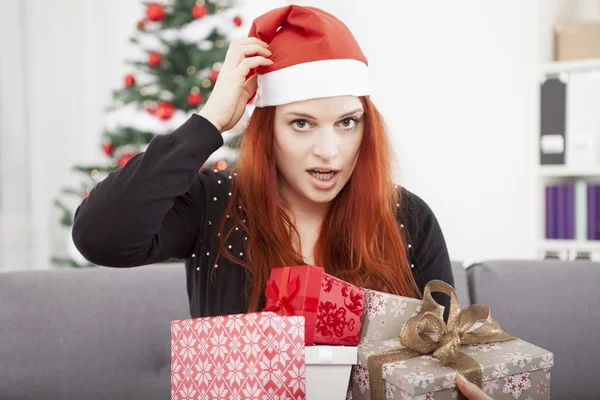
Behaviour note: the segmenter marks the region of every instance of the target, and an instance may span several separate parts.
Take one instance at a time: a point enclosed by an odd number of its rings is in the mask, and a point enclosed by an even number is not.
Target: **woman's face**
[[[347,183],[355,167],[364,130],[363,116],[364,110],[361,102],[357,96],[341,96],[296,102],[275,107],[274,150],[279,177],[279,191],[286,203],[295,205],[326,204],[333,200]]]

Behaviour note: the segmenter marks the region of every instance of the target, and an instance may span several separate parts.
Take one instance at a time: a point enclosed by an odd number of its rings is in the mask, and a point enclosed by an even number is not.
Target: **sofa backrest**
[[[554,353],[554,366],[551,372],[551,398],[559,400],[565,399],[590,400],[599,398],[600,388],[597,376],[600,357],[600,292],[597,287],[600,282],[600,263],[581,261],[565,262],[549,260],[533,261],[488,261],[470,266],[467,270],[472,303],[489,305],[493,317],[499,322],[503,330]]]
[[[0,273],[0,399],[11,400],[45,399],[49,400],[82,399],[166,399],[170,397],[170,320],[188,317],[189,313],[185,282],[185,271],[182,264],[165,264],[128,269],[95,268],[83,270],[69,269]]]
[[[452,261],[452,269],[454,281],[454,287],[459,299],[460,303],[461,309],[471,304],[470,295],[468,287],[467,274],[466,269],[462,262],[456,261]]]

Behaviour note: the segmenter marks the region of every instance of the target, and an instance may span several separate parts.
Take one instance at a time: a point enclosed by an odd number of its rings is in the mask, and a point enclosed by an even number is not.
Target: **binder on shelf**
[[[584,180],[577,180],[575,183],[575,195],[574,193],[575,201],[575,239],[579,241],[587,240],[588,201],[588,197],[587,193],[588,189],[588,183]]]
[[[588,240],[600,240],[600,185],[596,184],[589,184],[588,187]]]
[[[546,239],[553,239],[557,238],[556,213],[557,208],[556,205],[557,199],[556,193],[555,186],[548,185],[545,189],[546,195]]]
[[[570,189],[571,185],[565,184],[556,185],[557,197],[556,217],[557,225],[556,239],[572,239],[571,234],[574,230],[570,226],[574,219],[570,217],[571,213],[570,207],[574,204],[570,199]]]
[[[565,161],[567,166],[577,168],[593,168],[599,166],[599,157],[600,113],[599,109],[600,101],[600,70],[570,71],[566,93],[566,152]]]
[[[566,113],[566,90],[567,84],[558,77],[552,77],[548,76],[545,81],[541,84],[540,125],[540,161],[542,165],[565,165]]]
[[[576,222],[576,211],[575,186],[571,184],[546,185],[546,239],[566,239],[570,240],[575,239],[577,229]],[[584,220],[584,227],[587,225]]]
[[[566,225],[565,234],[565,239],[575,239],[575,200],[574,196],[575,194],[575,190],[574,184],[568,184],[563,187],[564,194],[565,198],[565,203],[564,216]]]
[[[558,239],[566,239],[566,217],[565,213],[566,201],[566,191],[564,190],[564,186],[558,184],[555,188],[556,192],[557,204],[555,212],[556,212],[556,216],[557,230],[555,238]]]

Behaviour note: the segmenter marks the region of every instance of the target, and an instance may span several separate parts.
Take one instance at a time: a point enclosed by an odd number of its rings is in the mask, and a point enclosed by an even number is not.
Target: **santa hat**
[[[290,5],[272,10],[256,18],[253,23],[248,36],[257,38],[269,44],[269,49],[272,53],[271,59],[275,63],[269,66],[260,66],[253,72],[258,74],[258,89],[252,101],[254,107],[272,106],[309,99],[348,95],[358,96],[369,95],[368,61],[348,27],[334,16],[318,8],[294,5]]]

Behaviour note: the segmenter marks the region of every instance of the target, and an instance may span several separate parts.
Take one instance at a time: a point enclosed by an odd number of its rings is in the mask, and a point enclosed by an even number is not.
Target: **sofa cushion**
[[[471,304],[470,299],[470,295],[468,287],[466,268],[462,262],[453,261],[451,263],[454,281],[454,287],[457,294],[459,298],[461,309]]]
[[[551,374],[551,399],[597,400],[600,387],[596,377],[600,350],[599,340],[600,324],[600,298],[598,287],[600,280],[600,264],[586,261],[567,262],[551,260],[533,261],[490,261],[469,267],[468,274],[472,302],[489,305],[493,316],[507,332],[550,351],[554,353],[555,362]]]
[[[183,264],[163,264],[129,269],[94,268],[12,272],[0,274],[0,371],[0,399],[7,400],[45,399],[50,400],[87,399],[165,399],[170,397],[170,320],[189,316]]]

